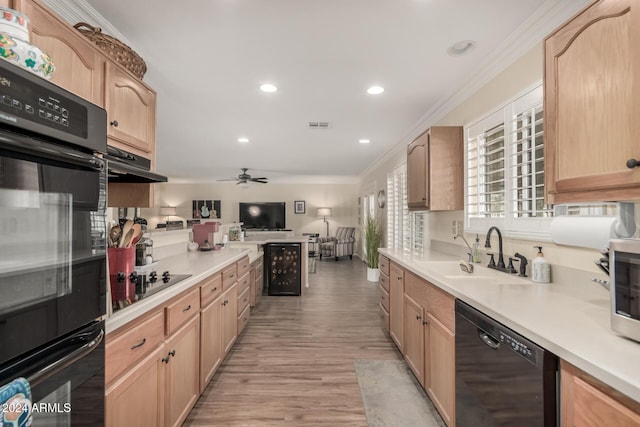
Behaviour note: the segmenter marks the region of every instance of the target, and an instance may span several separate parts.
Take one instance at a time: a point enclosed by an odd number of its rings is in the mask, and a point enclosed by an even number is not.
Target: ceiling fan
[[[253,178],[251,175],[247,174],[248,168],[241,168],[242,172],[236,178],[220,179],[217,181],[237,181],[236,185],[237,184],[246,184],[249,182],[268,183],[268,178],[266,177]]]

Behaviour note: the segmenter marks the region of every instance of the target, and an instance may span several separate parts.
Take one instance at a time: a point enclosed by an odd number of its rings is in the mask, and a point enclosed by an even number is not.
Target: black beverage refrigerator
[[[297,296],[301,295],[301,245],[298,243],[271,243],[266,245],[266,269],[268,285],[268,295],[290,295]]]

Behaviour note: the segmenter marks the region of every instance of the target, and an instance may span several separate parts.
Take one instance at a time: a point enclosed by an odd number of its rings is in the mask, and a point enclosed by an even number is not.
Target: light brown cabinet
[[[406,293],[404,299],[404,317],[405,321],[404,328],[404,358],[407,363],[420,383],[424,385],[424,335],[424,309]]]
[[[237,319],[238,315],[237,308],[237,282],[235,282],[225,290],[222,296],[222,307],[223,305],[222,314],[222,346],[224,354],[226,355],[236,341],[238,332],[237,329]]]
[[[400,350],[403,351],[404,323],[404,271],[400,266],[392,262],[389,269],[389,332],[392,339]]]
[[[560,380],[561,384],[561,425],[565,427],[598,427],[605,426],[628,427],[640,427],[640,404],[614,390],[582,371],[563,360],[561,364]]]
[[[156,105],[156,94],[149,87],[115,64],[108,62],[105,65],[105,108],[107,112],[109,144],[151,159],[153,170],[155,166],[155,158],[151,156],[155,153]]]
[[[105,97],[104,101],[108,123],[107,129],[108,145],[121,149],[151,160],[151,170],[155,170],[156,118],[156,96],[155,92],[116,64],[106,61],[104,68],[104,89]],[[132,183],[110,183],[108,190],[108,206],[113,207],[131,206],[140,207],[154,207],[154,189],[153,184]]]
[[[141,320],[120,333],[112,340],[107,340],[106,357],[106,390],[105,407],[106,425],[110,426],[131,425],[142,425],[173,426],[182,424],[199,396],[199,379],[200,320],[198,314],[199,303],[187,318],[177,320],[173,315],[174,321],[166,320],[162,310],[157,310],[145,320]],[[165,307],[165,313],[170,312],[176,307],[181,307],[193,292],[177,299]],[[172,330],[171,335],[164,338],[159,344],[155,338],[158,332],[164,337],[164,330]],[[144,352],[149,354],[140,361],[135,363]],[[163,325],[163,318],[167,324]]]
[[[30,42],[41,49],[53,59],[56,69],[51,81],[56,84],[81,97],[100,106],[104,106],[103,76],[105,59],[93,45],[83,35],[63,21],[54,13],[37,1],[31,0],[14,0],[13,7],[28,16],[30,27]]]
[[[640,145],[637,140],[640,133],[640,55],[636,44],[640,37],[640,3],[636,0],[602,0],[594,2],[547,37],[544,42],[545,68],[544,78],[545,192],[546,203],[557,203],[640,199],[640,167],[627,168],[627,160],[640,160]]]
[[[250,269],[250,305],[252,308],[257,305],[262,296],[263,288],[263,264],[262,257],[251,263]]]
[[[424,334],[424,387],[446,424],[450,426],[454,425],[455,409],[455,336],[453,331],[447,328],[431,313],[427,313]]]
[[[379,284],[379,292],[380,298],[379,309],[381,325],[386,333],[390,333],[390,318],[389,314],[390,304],[390,298],[389,294],[390,288],[390,277],[389,279],[390,268],[389,259],[381,255],[379,257],[379,269],[380,273]]]
[[[162,359],[165,355],[165,348],[163,345],[158,347],[142,360],[128,369],[126,373],[112,385],[107,387],[105,401],[105,426],[110,427],[117,427],[127,425],[138,425],[163,426],[165,413],[165,377],[166,373],[165,364]]]
[[[200,362],[200,392],[202,393],[214,375],[221,363],[224,357],[222,333],[223,335],[223,297],[219,296],[202,309],[201,314]]]
[[[404,347],[402,351],[406,361],[424,388],[447,425],[455,425],[455,373],[454,304],[455,298],[411,272],[405,272],[405,312]]]
[[[407,191],[408,209],[413,210],[428,210],[435,211],[458,210],[463,209],[463,197],[464,193],[463,180],[464,171],[463,162],[463,132],[462,127],[439,126],[430,128],[407,146]]]
[[[183,423],[200,395],[199,376],[200,320],[198,316],[194,316],[168,339],[165,346],[166,352],[166,388],[165,395],[166,421],[165,426],[179,426]]]

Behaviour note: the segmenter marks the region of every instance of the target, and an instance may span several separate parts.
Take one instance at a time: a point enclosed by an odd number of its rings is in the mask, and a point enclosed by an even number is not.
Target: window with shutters
[[[423,212],[409,212],[407,205],[407,180],[406,163],[397,167],[392,171],[388,173],[387,182],[387,248],[399,249],[416,254],[423,254],[427,230],[426,223],[426,214]]]
[[[465,174],[467,185],[465,197],[466,232],[485,233],[492,226],[498,226],[505,236],[549,240],[549,224],[554,214],[554,206],[544,203],[544,147],[543,92],[542,83],[481,119],[465,127],[465,159],[466,163]],[[556,206],[556,211],[569,215],[594,216],[616,216],[617,205],[595,203]]]
[[[544,203],[544,155],[543,90],[540,84],[482,119],[465,127],[466,146],[465,150],[467,187],[465,197],[465,205],[467,224],[466,229],[471,232],[485,232],[490,227],[496,224],[506,235],[525,237],[541,237],[548,236],[548,229],[554,208]]]

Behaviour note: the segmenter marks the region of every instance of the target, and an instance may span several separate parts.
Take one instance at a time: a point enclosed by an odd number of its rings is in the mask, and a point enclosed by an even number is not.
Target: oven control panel
[[[24,130],[44,136],[90,149],[93,151],[106,152],[106,112],[101,108],[50,82],[6,61],[0,61],[0,122]]]

